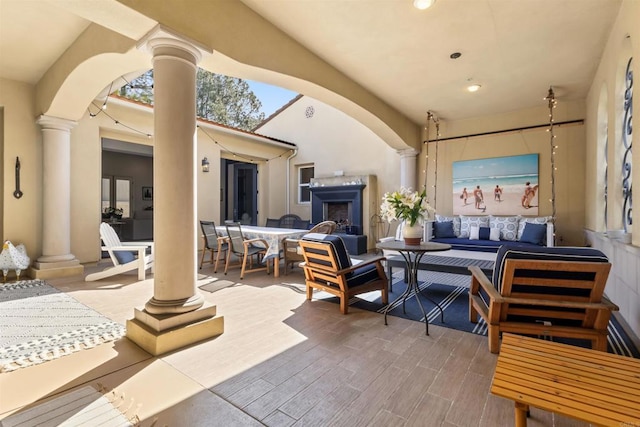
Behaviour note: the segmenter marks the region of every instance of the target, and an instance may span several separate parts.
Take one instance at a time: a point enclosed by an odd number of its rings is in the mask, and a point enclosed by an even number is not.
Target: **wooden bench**
[[[525,427],[529,405],[535,407],[598,425],[613,426],[640,426],[640,360],[589,349],[532,338],[504,333],[491,389],[492,394],[515,401],[515,426]]]

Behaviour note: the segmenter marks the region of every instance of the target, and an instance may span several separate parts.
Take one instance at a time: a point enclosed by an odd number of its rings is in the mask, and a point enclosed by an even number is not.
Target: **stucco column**
[[[411,149],[397,151],[400,155],[400,181],[401,187],[407,188],[411,188],[414,190],[418,190],[416,186],[417,180],[417,157],[419,150]]]
[[[155,256],[154,295],[144,306],[149,313],[158,314],[188,312],[201,307],[204,300],[196,291],[197,265],[196,210],[196,89],[195,85],[197,65],[200,55],[196,48],[183,41],[161,35],[147,41],[153,53],[154,85],[154,229]]]
[[[134,318],[127,321],[127,337],[153,355],[159,355],[224,333],[224,318],[217,315],[216,306],[204,302],[203,297],[196,292],[197,267],[196,220],[197,187],[196,172],[196,65],[200,58],[200,50],[191,43],[158,25],[143,41],[140,47],[153,53],[154,85],[154,237],[155,250],[154,295],[146,304],[144,310],[134,309]]]
[[[43,138],[43,205],[42,254],[34,264],[34,270],[48,270],[50,274],[57,269],[57,273],[47,275],[37,271],[35,276],[39,278],[78,274],[78,268],[82,272],[83,268],[71,252],[70,238],[71,228],[71,172],[70,148],[71,150],[70,131],[78,122],[44,115],[38,118],[36,122],[41,126]]]

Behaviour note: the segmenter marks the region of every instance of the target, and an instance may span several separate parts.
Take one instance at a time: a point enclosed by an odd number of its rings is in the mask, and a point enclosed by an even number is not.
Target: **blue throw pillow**
[[[137,252],[127,251],[114,251],[114,255],[118,261],[120,265],[125,264],[132,261],[136,259],[136,256]]]
[[[545,245],[547,226],[544,224],[526,223],[521,237],[519,241],[525,243],[529,243],[539,245]]]
[[[479,240],[490,240],[490,228],[488,227],[480,227],[479,230]]]
[[[446,222],[433,222],[434,228],[434,238],[455,238],[456,236],[454,232],[453,223],[451,220]]]

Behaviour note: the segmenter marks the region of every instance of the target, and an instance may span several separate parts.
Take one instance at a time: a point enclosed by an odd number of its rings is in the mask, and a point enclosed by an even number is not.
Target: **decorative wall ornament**
[[[625,233],[629,232],[628,228],[632,225],[632,111],[633,85],[632,56],[628,61],[625,73],[625,87],[623,108],[624,114],[622,122],[622,141],[624,153],[622,163],[622,191],[623,201],[622,220]]]

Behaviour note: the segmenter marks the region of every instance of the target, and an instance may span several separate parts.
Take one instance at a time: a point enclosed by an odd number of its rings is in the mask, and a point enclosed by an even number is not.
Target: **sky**
[[[276,86],[272,86],[264,83],[247,80],[247,82],[254,93],[258,98],[262,104],[262,108],[261,110],[265,115],[266,118],[297,96],[296,92],[291,91]]]

